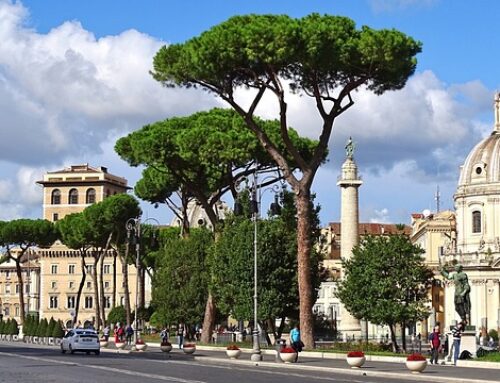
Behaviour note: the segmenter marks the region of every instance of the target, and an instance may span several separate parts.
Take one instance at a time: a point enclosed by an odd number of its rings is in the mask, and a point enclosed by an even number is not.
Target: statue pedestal
[[[476,353],[478,348],[476,337],[476,331],[467,330],[462,333],[461,339],[459,357],[463,351],[466,350],[471,353],[473,357],[476,357]],[[449,362],[452,362],[454,350],[453,349],[453,337],[451,333],[447,334],[448,338],[449,350],[446,360]]]

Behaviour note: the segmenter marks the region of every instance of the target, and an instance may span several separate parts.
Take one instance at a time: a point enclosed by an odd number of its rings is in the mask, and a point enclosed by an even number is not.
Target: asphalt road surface
[[[222,358],[219,362],[205,362],[179,352],[168,354],[157,352],[123,354],[102,352],[100,356],[81,354],[62,354],[58,349],[20,344],[0,344],[0,382],[19,383],[61,382],[74,383],[96,382],[103,383],[113,382],[128,383],[170,382],[181,383],[267,383],[271,382],[302,383],[308,382],[315,383],[337,382],[374,383],[411,382],[412,378],[406,374],[399,379],[392,379],[385,377],[377,378],[372,376],[352,375],[322,371],[291,369],[285,366],[269,367],[254,365],[232,364]],[[198,356],[203,356],[203,351],[197,352]]]

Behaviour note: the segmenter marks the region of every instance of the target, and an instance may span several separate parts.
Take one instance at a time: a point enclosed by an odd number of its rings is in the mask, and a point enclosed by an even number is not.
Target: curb
[[[200,362],[205,362],[217,364],[228,364],[260,366],[274,368],[283,368],[299,370],[318,371],[329,372],[347,375],[388,378],[404,380],[430,382],[428,381],[446,383],[450,382],[459,383],[498,383],[498,381],[485,380],[481,379],[474,380],[468,379],[462,379],[455,377],[447,377],[430,375],[425,373],[415,374],[409,372],[406,374],[402,374],[399,372],[392,373],[388,372],[368,370],[363,368],[355,370],[331,367],[314,366],[306,365],[268,362],[263,361],[257,362],[241,360],[222,359],[207,357],[195,356],[193,360]]]

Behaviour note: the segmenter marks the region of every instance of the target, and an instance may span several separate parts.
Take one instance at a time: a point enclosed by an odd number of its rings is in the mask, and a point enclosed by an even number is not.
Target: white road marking
[[[154,379],[161,380],[169,382],[184,383],[208,383],[204,381],[192,380],[179,378],[166,376],[162,375],[158,375],[127,370],[103,366],[62,361],[38,357],[22,355],[13,353],[0,352],[0,356],[7,356],[51,363],[59,364],[69,366],[76,366],[86,368],[90,368],[129,375],[134,376]]]

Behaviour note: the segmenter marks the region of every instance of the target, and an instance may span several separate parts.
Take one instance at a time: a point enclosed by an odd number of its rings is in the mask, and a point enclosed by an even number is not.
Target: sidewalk
[[[206,363],[244,365],[258,365],[264,368],[281,368],[316,371],[323,371],[342,374],[372,377],[383,377],[395,379],[427,382],[488,383],[500,383],[500,364],[496,363],[465,361],[459,361],[459,366],[445,365],[428,365],[424,372],[420,374],[411,374],[405,366],[405,358],[394,357],[368,356],[365,365],[359,369],[350,369],[345,360],[345,354],[340,354],[317,352],[301,352],[298,363],[288,364],[276,361],[276,352],[272,350],[263,350],[263,361],[259,362],[250,361],[251,349],[242,349],[243,352],[239,360],[230,360],[225,353],[225,348],[205,346],[198,346],[194,355],[184,357],[190,357],[199,362]],[[161,352],[158,343],[148,343],[148,350],[144,354]],[[177,347],[173,345],[172,355],[183,355]]]

